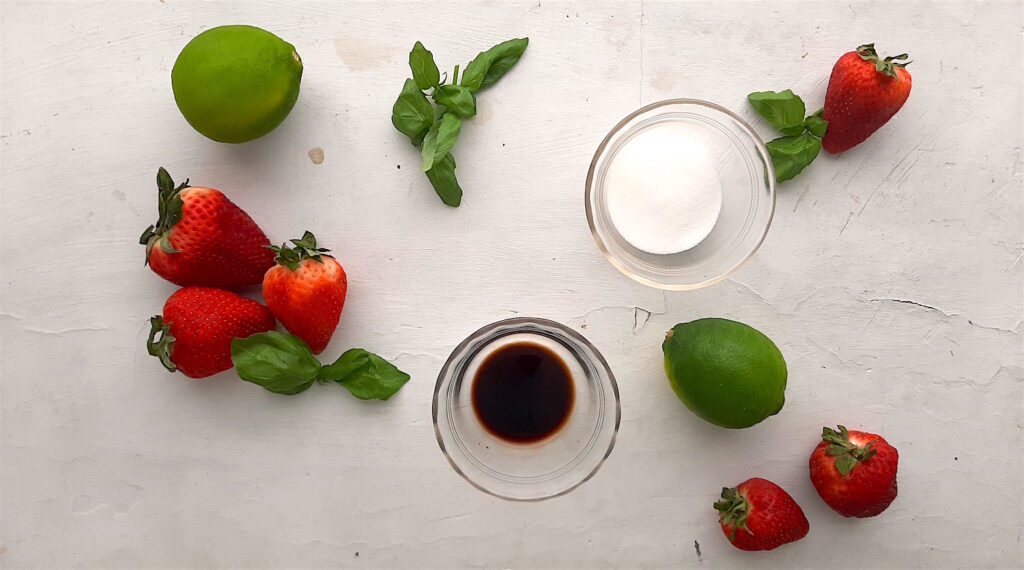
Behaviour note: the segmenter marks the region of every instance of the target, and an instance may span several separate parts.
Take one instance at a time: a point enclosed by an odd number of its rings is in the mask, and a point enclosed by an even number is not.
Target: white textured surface
[[[863,3],[420,2],[22,2],[0,4],[2,255],[2,451],[0,565],[6,568],[348,567],[383,568],[468,567],[1013,567],[1022,560],[1022,440],[1024,436],[1022,145],[1022,8],[1020,3]],[[710,99],[751,118],[744,96],[752,90],[794,88],[813,110],[821,104],[831,64],[843,52],[872,39],[884,51],[907,50],[913,57],[914,90],[905,108],[871,140],[838,158],[824,156],[780,192],[774,226],[760,252],[730,280],[699,292],[663,294],[622,277],[603,259],[586,230],[582,188],[592,152],[610,127],[641,104],[677,95]],[[175,288],[143,268],[138,235],[155,218],[154,172],[164,164],[174,176],[226,190],[277,242],[310,229],[335,250],[350,275],[350,297],[327,358],[358,344],[394,360],[414,378],[394,400],[381,404],[358,402],[336,386],[316,387],[297,397],[276,396],[226,374],[200,383],[166,373],[144,351],[146,320]],[[539,504],[512,504],[478,493],[453,472],[437,449],[429,415],[434,378],[450,349],[479,325],[515,314],[549,317],[576,326],[602,350],[619,378],[624,413],[618,445],[601,472],[572,495]],[[258,24],[294,43],[306,63],[301,96],[291,116],[274,134],[241,147],[216,144],[191,131],[173,104],[168,75],[177,52],[196,32],[225,22]],[[787,404],[781,414],[747,431],[720,430],[694,417],[676,400],[662,374],[660,340],[670,325],[702,316],[727,316],[756,326],[778,342],[791,368]],[[457,148],[466,199],[458,210],[443,207],[417,169],[418,155],[389,124],[390,106],[406,74],[406,52],[418,38],[449,68],[499,40],[524,34],[532,40],[523,61],[497,87],[485,93]],[[806,459],[822,426],[839,422],[880,432],[900,449],[900,497],[883,516],[861,522],[842,519],[821,504],[807,478]],[[710,505],[720,488],[758,474],[791,490],[812,523],[808,538],[769,554],[741,554],[723,540]],[[320,166],[306,155],[315,146],[325,150]]]

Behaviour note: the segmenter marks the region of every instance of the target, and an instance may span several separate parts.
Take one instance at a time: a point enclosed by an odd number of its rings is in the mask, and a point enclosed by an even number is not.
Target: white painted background
[[[1012,567],[1021,563],[1024,420],[1022,152],[1022,3],[919,3],[433,2],[5,2],[1,3],[0,118],[2,409],[0,564],[5,568],[443,568]],[[603,260],[588,231],[583,210],[584,179],[593,151],[611,125],[643,103],[680,96],[710,99],[742,114],[766,137],[772,134],[744,102],[749,91],[792,87],[814,110],[822,104],[830,67],[842,53],[872,39],[889,54],[910,51],[915,86],[906,107],[878,135],[838,158],[825,156],[780,190],[775,221],[761,251],[730,280],[699,292],[665,293],[632,283]],[[336,386],[318,386],[294,398],[272,395],[227,373],[196,383],[166,372],[144,350],[147,320],[175,288],[145,269],[138,235],[156,216],[154,174],[162,164],[177,178],[220,188],[253,216],[277,243],[309,229],[336,252],[351,280],[341,325],[324,358],[356,345],[378,352],[412,375],[412,381],[389,403],[363,403]],[[505,503],[472,489],[448,467],[434,440],[429,407],[435,376],[449,352],[465,335],[485,323],[518,314],[548,317],[575,326],[601,349],[618,376],[624,412],[617,446],[598,476],[570,495],[540,504]],[[306,64],[299,101],[284,125],[260,141],[238,146],[215,143],[193,132],[174,107],[169,71],[183,44],[204,29],[229,22],[259,25],[294,43]],[[660,341],[672,324],[705,316],[729,317],[755,326],[777,341],[791,368],[786,406],[780,414],[749,430],[729,431],[702,422],[677,402],[662,372]],[[390,107],[406,75],[406,51],[421,39],[447,69],[502,39],[525,35],[532,41],[523,60],[498,86],[480,95],[480,114],[467,124],[457,148],[465,200],[459,210],[442,206],[417,168],[417,153],[390,125]],[[899,497],[887,512],[870,520],[844,520],[821,503],[809,482],[806,463],[822,426],[838,423],[879,432],[900,450]],[[737,552],[722,537],[711,505],[721,487],[753,476],[769,477],[793,493],[812,523],[806,539],[766,555]],[[319,145],[327,158],[315,166],[306,153]]]

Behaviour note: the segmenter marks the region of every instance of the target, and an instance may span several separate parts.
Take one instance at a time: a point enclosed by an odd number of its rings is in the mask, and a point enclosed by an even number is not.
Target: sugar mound
[[[722,188],[715,161],[705,148],[699,132],[680,124],[665,123],[650,127],[632,138],[619,149],[610,165],[604,181],[611,221],[623,238],[636,248],[654,254],[672,254],[693,248],[708,236],[717,222],[722,206]]]

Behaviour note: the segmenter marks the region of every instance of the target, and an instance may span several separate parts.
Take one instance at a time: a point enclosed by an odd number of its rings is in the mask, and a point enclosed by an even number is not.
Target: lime
[[[780,411],[784,403],[784,393],[787,381],[787,367],[781,352],[769,338],[757,330],[745,324],[725,319],[707,318],[677,325],[668,332],[662,346],[665,357],[665,367],[669,382],[678,397],[690,410],[711,423],[728,428],[743,428],[752,426]]]
[[[271,33],[253,26],[233,25],[218,27],[205,31],[191,40],[178,56],[171,73],[172,87],[177,105],[190,125],[205,136],[220,142],[239,143],[253,140],[270,132],[284,120],[296,102],[303,68],[299,56],[292,45]]]

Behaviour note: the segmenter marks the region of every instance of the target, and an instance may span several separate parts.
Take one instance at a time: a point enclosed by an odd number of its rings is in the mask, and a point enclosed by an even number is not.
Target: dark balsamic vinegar
[[[472,385],[472,400],[474,411],[481,424],[496,437],[512,443],[523,444],[538,442],[558,431],[571,415],[575,396],[571,375],[567,365],[557,354],[542,345],[529,342],[520,342],[503,346],[488,355],[477,371]]]

